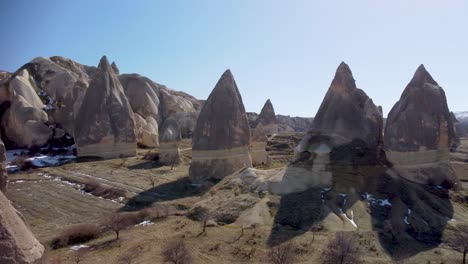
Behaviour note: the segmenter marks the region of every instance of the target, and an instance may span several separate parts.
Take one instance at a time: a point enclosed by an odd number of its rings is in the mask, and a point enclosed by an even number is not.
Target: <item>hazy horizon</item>
[[[203,1],[192,2],[186,1],[81,1],[77,2],[59,1],[36,1],[7,1],[3,4],[4,12],[0,19],[5,27],[0,52],[0,70],[14,71],[37,56],[63,56],[87,65],[96,66],[102,54],[116,62],[121,73],[139,73],[172,89],[186,92],[200,99],[206,99],[221,75],[228,68],[232,70],[242,96],[247,111],[259,113],[265,101],[270,98],[277,114],[310,117],[315,115],[341,61],[348,63],[358,86],[370,96],[376,105],[382,105],[385,116],[397,101],[419,65],[423,63],[436,81],[444,88],[451,112],[467,110],[466,91],[468,80],[464,63],[468,56],[468,18],[465,14],[468,5],[466,1],[450,1],[449,5],[436,1],[355,1],[351,2],[331,1],[316,3],[305,1],[290,1],[287,5],[280,1],[237,1],[233,2]]]

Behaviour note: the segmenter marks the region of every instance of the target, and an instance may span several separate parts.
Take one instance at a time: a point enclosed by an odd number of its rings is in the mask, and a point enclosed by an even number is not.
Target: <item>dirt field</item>
[[[136,158],[81,162],[11,174],[9,189],[7,195],[23,215],[33,232],[44,245],[49,245],[51,240],[68,226],[81,223],[104,223],[116,210],[126,210],[133,207],[146,206],[159,203],[168,203],[182,209],[187,208],[200,200],[200,194],[180,187],[187,177],[191,154],[190,141],[185,141],[183,148],[184,162],[177,167],[159,166],[157,162],[143,159],[149,150],[139,150]],[[201,223],[190,219],[182,215],[177,216],[173,215],[144,225],[136,225],[122,231],[117,241],[113,232],[107,232],[101,237],[85,244],[89,247],[80,254],[80,263],[123,263],[120,259],[123,255],[138,251],[132,263],[163,263],[161,256],[162,247],[169,241],[178,238],[184,239],[192,252],[196,263],[267,263],[268,249],[267,240],[273,229],[272,225],[243,230],[234,224],[207,228],[207,232],[203,234]],[[335,233],[324,230],[314,233],[308,232],[297,234],[298,230],[284,230],[285,234],[291,233],[297,263],[319,263],[320,256],[328,241]],[[364,263],[394,263],[381,247],[375,232],[366,230],[359,230],[351,233],[359,242],[360,248],[364,255]],[[400,263],[458,263],[462,254],[451,250],[442,244],[437,248],[424,251]],[[83,186],[90,182],[98,182],[101,186],[123,190],[122,196],[110,199],[106,199],[84,192]],[[463,160],[463,155],[468,153],[468,139],[463,139],[463,145],[454,157],[454,168],[465,186],[468,182],[468,162]],[[63,263],[76,263],[77,251],[67,247],[48,251],[52,259],[58,259]],[[468,204],[455,203],[455,219],[464,219],[468,213]],[[274,166],[281,166],[283,161],[275,160]],[[462,196],[467,194],[466,190],[456,192]],[[150,153],[157,153],[157,148]]]

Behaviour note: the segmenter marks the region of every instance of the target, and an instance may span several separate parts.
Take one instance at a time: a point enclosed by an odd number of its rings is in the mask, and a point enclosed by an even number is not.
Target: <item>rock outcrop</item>
[[[266,146],[268,141],[268,137],[278,133],[278,126],[276,117],[273,106],[269,98],[261,110],[260,114],[256,120],[256,125],[252,132],[251,145],[250,150],[253,166],[262,165],[266,165],[271,163],[271,159],[270,159],[266,150]]]
[[[161,129],[160,137],[159,142],[160,140],[160,147],[159,162],[164,165],[168,165],[172,166],[180,163],[180,153],[179,146],[182,140],[181,135],[180,128],[176,120],[172,118],[169,118],[165,120]]]
[[[137,143],[136,140],[134,115],[130,104],[125,94],[121,84],[118,78],[115,74],[105,56],[101,59],[93,80],[91,82],[83,100],[75,122],[81,125],[75,127],[74,135],[77,148],[77,153],[79,157],[90,156],[105,158],[111,158],[135,156]]]
[[[124,74],[119,76],[119,79],[124,89],[126,95],[129,101],[135,116],[137,136],[137,141],[140,146],[145,147],[156,147],[160,145],[158,140],[159,134],[158,130],[159,124],[162,120],[159,109],[160,107],[160,101],[158,95],[158,86],[148,78],[137,74]]]
[[[0,263],[5,264],[30,264],[41,258],[44,252],[44,248],[37,240],[23,221],[19,212],[12,206],[10,202],[5,196],[1,190],[0,193],[0,233],[2,236],[0,240]]]
[[[40,258],[41,258],[45,248],[39,243],[25,224],[21,215],[11,204],[4,194],[6,187],[6,180],[7,176],[6,167],[6,152],[2,141],[0,139],[0,263],[5,264],[26,264],[33,263]]]
[[[120,75],[120,72],[114,60],[111,65],[111,66],[113,70],[116,75]]]
[[[47,125],[49,120],[47,113],[43,110],[45,106],[39,97],[35,89],[35,84],[30,74],[25,68],[16,73],[9,81],[8,86],[8,99],[10,102],[10,106],[5,112],[2,118],[2,127],[8,140],[12,142],[18,147],[24,147],[43,146],[53,136],[53,129]]]
[[[226,71],[221,77],[205,103],[198,118],[192,141],[192,161],[189,172],[190,179],[194,182],[201,182],[212,179],[219,180],[232,173],[242,168],[252,166],[251,158],[249,153],[250,135],[249,127],[242,99],[230,69]]]
[[[0,192],[5,192],[7,187],[7,186],[8,175],[6,167],[7,160],[6,155],[6,150],[3,142],[0,138]]]
[[[384,139],[387,158],[399,172],[401,176],[409,180],[424,184],[443,185],[450,187],[457,183],[449,162],[449,152],[455,137],[454,128],[448,107],[445,94],[443,90],[427,71],[422,64],[417,70],[412,79],[406,87],[399,100],[390,111],[387,119]]]
[[[313,121],[312,127],[297,147],[295,151],[296,155],[296,160],[311,160],[313,163],[313,167],[319,169],[319,172],[327,169],[329,164],[345,164],[349,165],[370,164],[375,163],[381,154],[382,142],[383,119],[382,114],[378,108],[368,96],[361,90],[357,88],[351,70],[343,61],[337,69],[336,74],[326,95]]]

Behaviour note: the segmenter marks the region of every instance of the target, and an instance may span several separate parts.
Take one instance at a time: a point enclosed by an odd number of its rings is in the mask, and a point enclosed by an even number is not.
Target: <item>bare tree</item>
[[[131,222],[133,219],[128,215],[124,213],[116,213],[111,217],[110,221],[109,226],[111,230],[115,232],[116,236],[117,241],[119,238],[120,231],[124,229],[132,224]]]
[[[350,237],[347,237],[344,232],[337,232],[334,239],[329,242],[322,254],[322,264],[351,264],[360,263],[361,253],[359,249],[355,240]]]
[[[275,264],[291,264],[295,263],[294,246],[290,243],[285,243],[287,244],[282,244],[277,246],[270,249],[268,253],[268,259],[270,263]]]
[[[164,261],[169,262],[175,264],[189,264],[193,263],[193,258],[190,251],[186,244],[183,240],[175,240],[167,243],[164,247],[162,254]]]
[[[453,249],[463,254],[463,264],[466,264],[466,257],[468,253],[468,225],[464,224],[459,224],[457,226],[455,234],[449,239],[447,244]]]
[[[314,242],[315,238],[315,233],[323,230],[324,228],[325,227],[321,224],[315,224],[310,227],[309,231],[312,232],[312,239],[310,243],[308,244],[310,245]]]
[[[205,211],[201,214],[200,219],[202,223],[202,229],[203,227],[201,234],[205,234],[206,233],[206,229],[208,222],[211,218],[211,214],[207,211]]]

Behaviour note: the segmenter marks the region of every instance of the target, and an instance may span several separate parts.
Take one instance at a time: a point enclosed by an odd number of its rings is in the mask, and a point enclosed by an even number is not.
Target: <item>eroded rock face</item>
[[[0,138],[0,192],[5,192],[7,187],[7,183],[8,175],[6,167],[6,161],[7,163],[6,154],[6,150],[3,142]]]
[[[159,135],[158,131],[159,123],[162,121],[159,109],[160,107],[160,101],[158,95],[158,86],[148,78],[137,74],[126,74],[118,76],[126,95],[135,114],[137,133],[137,140],[139,145],[143,147],[156,147],[160,145],[158,139]]]
[[[341,63],[336,72],[336,74],[313,122],[310,130],[296,148],[296,160],[311,160],[316,168],[324,166],[320,171],[325,168],[327,164],[334,163],[342,163],[350,165],[366,164],[373,164],[379,156],[381,152],[382,142],[382,133],[383,119],[381,111],[363,91],[357,88],[351,71],[347,64]]]
[[[30,73],[33,78],[34,84],[42,103],[47,104],[43,110],[49,115],[49,123],[57,125],[65,130],[69,135],[73,134],[76,115],[81,105],[85,93],[89,84],[89,79],[84,66],[72,60],[57,56],[48,58],[40,57],[33,60],[22,67]]]
[[[164,165],[175,165],[180,163],[180,153],[179,146],[182,140],[181,135],[180,128],[176,120],[172,118],[169,118],[165,120],[161,129],[160,138],[160,149],[159,162]]]
[[[26,147],[43,146],[53,137],[53,131],[50,127],[46,125],[47,119],[47,113],[30,106],[22,100],[19,100],[13,103],[10,108],[6,111],[2,121],[2,126],[5,130],[5,134],[8,139],[16,144],[17,147]]]
[[[256,121],[258,127],[258,124],[262,124],[263,128],[267,135],[270,135],[278,133],[278,123],[273,106],[270,100],[269,98],[265,103]]]
[[[100,62],[93,80],[92,80],[84,98],[76,119],[76,124],[81,124],[75,127],[75,133],[74,133],[78,156],[82,157],[87,156],[93,156],[105,158],[111,158],[135,156],[137,143],[135,131],[135,124],[133,112],[130,104],[125,94],[121,84],[111,67],[105,55]]]
[[[13,207],[8,199],[4,195],[2,191],[0,191],[0,233],[2,236],[0,240],[0,263],[5,264],[27,264],[32,263],[41,258],[44,252],[44,248],[36,239],[29,229],[25,224],[20,216],[20,213]]]
[[[389,113],[386,124],[384,141],[387,158],[392,162],[403,178],[420,183],[451,186],[457,183],[449,162],[449,151],[454,142],[455,136],[454,127],[447,104],[445,93],[442,89],[427,71],[422,64],[417,70],[410,82],[406,87],[399,100]]]
[[[195,182],[201,182],[205,180],[212,179],[218,180],[242,168],[252,166],[251,159],[249,152],[250,136],[249,127],[243,103],[232,73],[228,69],[221,77],[205,103],[198,118],[192,142],[192,161],[189,172],[190,179]]]
[[[177,113],[183,112],[187,113],[192,112],[198,111],[195,109],[194,102],[198,101],[193,97],[189,95],[182,92],[177,92],[169,89],[163,85],[159,85],[159,94],[161,101],[161,111],[162,119],[164,120],[172,116]]]

